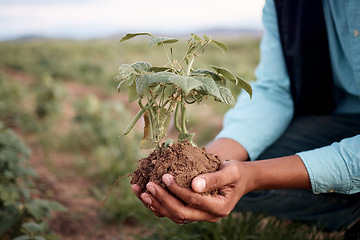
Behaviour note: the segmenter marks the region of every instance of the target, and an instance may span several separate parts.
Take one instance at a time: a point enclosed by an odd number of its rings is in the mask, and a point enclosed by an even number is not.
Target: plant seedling
[[[194,133],[188,132],[186,124],[186,110],[188,105],[201,102],[210,96],[216,101],[234,106],[235,100],[229,87],[230,82],[242,88],[252,97],[252,88],[247,82],[224,67],[211,66],[211,70],[205,69],[194,69],[194,61],[203,54],[209,45],[213,45],[224,53],[228,51],[226,44],[212,39],[204,35],[202,39],[193,33],[187,43],[187,47],[182,59],[178,61],[173,56],[173,48],[167,45],[177,43],[178,39],[166,37],[158,37],[148,33],[127,34],[120,42],[126,41],[138,36],[144,35],[150,37],[149,46],[156,45],[163,48],[168,61],[162,66],[153,66],[147,62],[137,62],[130,65],[125,63],[119,67],[119,74],[113,79],[119,83],[118,91],[124,87],[128,90],[130,102],[136,101],[141,108],[122,135],[128,134],[142,115],[144,122],[144,135],[140,142],[140,149],[155,149],[148,157],[139,160],[139,165],[132,175],[130,183],[139,185],[142,191],[146,191],[146,184],[151,181],[165,188],[167,187],[162,181],[162,176],[166,173],[173,175],[180,186],[190,188],[192,179],[199,174],[213,172],[219,169],[221,161],[217,156],[207,153],[205,149],[198,148],[193,141]],[[174,125],[179,133],[177,143],[170,139],[165,140],[172,116],[174,120]],[[213,195],[221,194],[217,189],[209,193]]]
[[[187,140],[195,146],[193,140],[194,133],[189,133],[186,126],[186,111],[187,105],[202,102],[207,96],[211,96],[216,101],[224,103],[233,107],[235,103],[235,99],[227,83],[231,82],[245,90],[252,97],[252,88],[245,80],[223,67],[215,66],[210,66],[212,70],[204,69],[193,69],[194,61],[203,54],[208,46],[211,45],[217,48],[224,53],[228,53],[228,48],[226,44],[212,39],[204,34],[203,38],[191,33],[191,37],[187,42],[187,49],[182,59],[179,61],[173,58],[173,47],[167,48],[166,46],[178,42],[178,39],[166,37],[162,37],[154,36],[149,33],[129,33],[119,41],[123,42],[142,35],[150,37],[149,47],[156,45],[163,48],[168,61],[162,66],[153,66],[147,62],[137,62],[130,65],[124,64],[120,66],[118,75],[114,77],[114,81],[119,82],[117,89],[127,88],[130,102],[137,101],[141,109],[134,118],[124,132],[123,135],[128,134],[142,115],[145,122],[144,129],[144,135],[140,142],[140,148],[145,149],[152,149],[159,150],[165,143],[166,147],[173,140],[163,140],[167,133],[170,123],[171,117],[173,114],[175,127],[179,133],[177,142],[181,142]]]

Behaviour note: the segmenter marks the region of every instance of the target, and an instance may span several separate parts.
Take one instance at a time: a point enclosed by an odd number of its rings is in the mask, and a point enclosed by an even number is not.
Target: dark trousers
[[[314,194],[309,190],[286,189],[284,190],[271,190],[251,192],[241,198],[235,209],[262,213],[288,219],[302,221],[309,224],[316,224],[325,230],[343,230],[360,220],[360,193],[350,195],[334,193]],[[360,133],[360,114],[354,115],[347,115],[313,116],[302,116],[295,118],[282,136],[273,144],[260,155],[259,160],[279,157],[296,154],[295,153],[329,145],[334,142],[338,142],[345,138],[354,136]]]

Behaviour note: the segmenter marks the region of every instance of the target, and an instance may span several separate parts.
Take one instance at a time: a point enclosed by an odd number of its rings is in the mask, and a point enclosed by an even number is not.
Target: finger
[[[233,162],[235,161],[227,161],[221,164],[220,170],[212,173],[203,174],[198,176],[193,179],[191,184],[192,188],[195,192],[202,193],[217,189],[232,184],[238,179],[239,175],[238,165]]]
[[[232,199],[231,196],[233,195],[234,191],[231,187],[223,187],[221,191],[225,193],[225,195],[219,195],[215,196],[207,195],[201,195],[193,191],[189,188],[184,188],[178,185],[173,177],[168,174],[163,175],[163,180],[167,185],[168,189],[178,197],[188,204],[191,208],[200,210],[211,214],[216,216],[223,217],[227,216],[231,211],[235,205],[237,201],[236,199]]]
[[[151,194],[146,192],[147,193],[142,193],[140,196],[142,201],[146,207],[148,207],[157,217],[161,217],[159,218],[166,216],[162,214],[152,207],[153,202],[156,201],[152,196]]]
[[[169,201],[174,202],[172,203],[176,204],[175,201],[179,201],[178,199],[174,199],[174,197],[169,194],[168,193],[168,192],[155,184],[154,185],[150,184],[147,184],[147,188],[148,192],[141,195],[141,197],[143,200],[156,216],[161,217],[167,217],[177,223],[181,223],[181,220],[178,220],[178,221],[173,218],[173,214],[169,212],[167,208],[162,205],[154,196],[156,196],[157,192],[161,192],[164,191],[163,195],[167,197],[170,197]],[[157,189],[154,188],[156,187]]]
[[[165,217],[165,216],[156,211],[156,209],[152,207],[150,207],[150,209],[157,217],[161,218]]]
[[[149,191],[152,192],[153,197],[150,209],[151,209],[179,224],[183,223],[186,220],[191,222],[196,221],[207,221],[214,222],[220,219],[220,217],[201,210],[192,208],[183,204],[179,199],[172,195],[167,191],[159,186],[153,183],[149,183],[147,186]]]
[[[141,191],[141,187],[139,185],[135,184],[134,183],[131,187],[132,190],[137,197],[140,198]]]
[[[137,197],[143,204],[145,207],[149,208],[149,204],[145,202],[144,201],[141,196],[143,195],[141,194],[143,194],[140,186],[136,184],[135,184],[131,186],[131,188],[134,193]]]

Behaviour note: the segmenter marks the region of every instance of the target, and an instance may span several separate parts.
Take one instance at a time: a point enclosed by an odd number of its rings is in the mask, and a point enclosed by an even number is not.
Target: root
[[[107,193],[104,198],[101,202],[101,208],[103,208],[114,186],[115,187],[117,185],[118,181],[126,177],[130,177],[133,175],[131,174],[127,174],[129,175],[125,175],[118,178],[112,185],[108,190]]]

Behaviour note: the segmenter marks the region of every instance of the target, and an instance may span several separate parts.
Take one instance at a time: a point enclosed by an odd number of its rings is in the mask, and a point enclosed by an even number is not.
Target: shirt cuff
[[[351,185],[351,177],[348,170],[347,165],[337,149],[339,144],[337,143],[332,144],[332,145],[308,151],[301,152],[296,154],[301,158],[308,172],[312,188],[312,190],[315,194],[336,192],[345,194],[349,194],[353,193]]]

